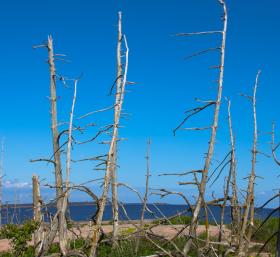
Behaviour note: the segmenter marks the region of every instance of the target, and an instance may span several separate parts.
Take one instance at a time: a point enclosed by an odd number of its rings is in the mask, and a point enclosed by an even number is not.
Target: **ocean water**
[[[156,205],[164,215],[160,213],[153,204],[147,204],[147,207],[154,213],[156,217],[146,211],[144,218],[147,219],[163,218],[163,215],[166,217],[170,217],[184,211],[188,209],[188,205],[182,205],[160,204]],[[31,218],[33,212],[31,207],[21,207],[16,209],[10,208],[8,212],[4,209],[2,209],[2,224],[7,224],[7,215],[8,217],[8,222],[18,223],[18,220],[21,224],[24,220],[24,215],[26,219]],[[70,212],[71,218],[74,222],[83,221],[87,221],[91,220],[91,216],[96,212],[96,205],[92,205],[74,205],[70,206]],[[123,204],[128,216],[132,220],[138,220],[141,218],[142,208],[143,208],[142,204]],[[216,206],[210,206],[210,209],[213,215],[213,216],[208,212],[209,221],[211,222],[220,221],[221,213],[220,207]],[[105,209],[103,217],[103,221],[108,221],[112,219],[112,207],[108,205]],[[264,219],[274,210],[272,209],[265,208],[259,212],[256,217]],[[230,207],[226,207],[226,212],[224,218],[224,223],[230,223]],[[121,207],[119,207],[119,211],[120,219],[127,220],[127,219]],[[50,213],[55,214],[57,208],[53,207],[49,210]],[[278,211],[271,216],[274,217],[279,217]],[[201,210],[200,215],[203,215],[203,210]],[[48,221],[47,217],[45,217],[45,221]]]

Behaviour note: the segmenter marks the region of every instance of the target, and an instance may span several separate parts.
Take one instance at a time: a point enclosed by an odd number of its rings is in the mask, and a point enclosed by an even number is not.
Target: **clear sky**
[[[174,138],[172,132],[184,118],[186,110],[201,106],[192,99],[216,100],[216,89],[211,81],[218,79],[218,70],[207,69],[220,63],[220,55],[217,50],[182,61],[184,57],[221,44],[221,34],[175,37],[169,36],[179,33],[222,30],[222,7],[216,0],[152,1],[143,0],[103,1],[93,1],[51,0],[47,2],[34,0],[26,1],[13,0],[0,2],[1,46],[1,117],[0,136],[5,137],[4,172],[3,200],[13,200],[17,186],[24,202],[31,202],[31,179],[34,172],[48,183],[54,183],[53,167],[42,162],[30,163],[28,159],[49,158],[52,154],[50,107],[49,97],[49,68],[44,61],[48,55],[44,48],[33,50],[32,46],[40,45],[51,34],[54,40],[54,53],[66,54],[71,63],[58,62],[56,67],[58,76],[77,78],[84,72],[82,79],[78,84],[77,99],[74,113],[76,118],[93,111],[109,107],[114,104],[114,96],[106,97],[116,77],[117,28],[118,12],[122,10],[123,32],[127,38],[130,51],[129,57],[128,80],[138,84],[126,86],[131,93],[125,94],[124,107],[125,111],[132,114],[131,121],[121,120],[121,125],[126,127],[120,131],[120,136],[130,140],[120,142],[118,180],[138,189],[143,195],[145,183],[147,142],[150,136],[152,142],[150,148],[150,187],[184,192],[190,199],[197,194],[196,186],[179,186],[177,181],[192,181],[192,174],[184,177],[157,175],[165,173],[185,172],[195,169],[202,169],[204,165],[204,154],[207,150],[211,131],[178,131]],[[224,96],[232,100],[232,114],[233,126],[237,133],[236,145],[237,169],[237,178],[240,189],[246,189],[247,181],[241,179],[251,172],[251,157],[253,125],[252,103],[238,94],[252,95],[256,74],[261,70],[257,92],[257,118],[259,131],[271,131],[271,121],[275,121],[275,142],[280,141],[279,92],[279,66],[280,52],[279,48],[280,2],[276,0],[225,0],[228,10],[228,28],[226,42],[224,86],[217,138],[218,143],[214,150],[217,160],[222,160],[230,149],[228,136],[227,105]],[[270,158],[259,155],[256,173],[266,179],[257,179],[256,202],[259,206],[276,193],[273,189],[279,188],[280,167]],[[94,114],[74,123],[83,126],[91,122],[99,125],[89,129],[83,135],[75,134],[77,140],[89,139],[97,133],[99,128],[113,122],[113,109],[107,112]],[[103,176],[104,171],[93,171],[96,162],[71,163],[71,181],[77,184]],[[108,145],[97,144],[110,139],[104,135],[88,145],[76,146],[71,155],[72,159],[88,158],[108,153]],[[58,82],[57,95],[64,95],[58,102],[58,120],[68,121],[73,92]],[[213,107],[187,120],[185,127],[203,127],[212,125]],[[215,197],[222,197],[224,176],[228,173],[228,167],[211,189],[207,189],[206,199],[210,201],[213,189]],[[267,134],[261,134],[258,138],[258,150],[271,156],[269,141],[271,137]],[[185,203],[179,196],[161,198],[150,195],[149,202]],[[124,202],[139,202],[137,196],[129,190],[120,189],[120,200]],[[82,201],[91,200],[86,195],[74,192],[70,201]],[[50,199],[54,196],[54,192],[43,188],[41,193]],[[100,184],[89,185],[98,196],[101,192]],[[219,164],[213,161],[210,172]],[[269,206],[278,206],[278,199]]]

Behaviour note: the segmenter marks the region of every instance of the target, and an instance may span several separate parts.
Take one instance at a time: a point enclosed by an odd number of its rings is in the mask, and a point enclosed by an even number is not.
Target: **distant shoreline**
[[[91,201],[88,201],[84,202],[71,202],[70,201],[69,206],[96,206],[96,203],[90,202]],[[156,206],[162,205],[179,206],[177,205],[184,206],[189,206],[186,204],[178,204],[160,203],[147,203],[147,205],[151,205],[153,204],[158,205]],[[31,203],[27,203],[23,204],[16,204],[16,208],[33,208],[33,204]],[[128,205],[143,205],[143,203],[122,203],[121,201],[122,204],[127,206]],[[15,204],[13,203],[9,204],[8,204],[8,208],[15,208]],[[7,204],[2,204],[2,207],[4,210],[7,205]],[[273,210],[276,208],[262,208],[265,209],[269,210]],[[109,206],[112,204],[107,204],[105,205]],[[253,209],[257,209],[260,207],[256,207]],[[194,204],[193,207],[195,207]]]
[[[89,201],[85,201],[87,202],[69,202],[69,206],[73,206],[90,205],[95,205],[97,204]],[[28,207],[32,208],[33,206],[33,204],[31,203],[27,203],[23,204],[16,204],[16,207],[23,207],[28,208]],[[188,205],[186,204],[178,204],[160,203],[154,203],[156,205]],[[143,203],[121,203],[124,205],[143,205]],[[9,206],[7,207],[11,208],[15,208],[15,204],[13,203],[7,205]],[[2,208],[5,208],[6,204],[2,204]],[[148,203],[147,203],[149,205],[153,203]],[[111,204],[107,204],[105,205],[109,205]]]

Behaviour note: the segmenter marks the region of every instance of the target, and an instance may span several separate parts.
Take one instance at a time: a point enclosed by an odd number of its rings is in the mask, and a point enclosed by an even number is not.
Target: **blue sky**
[[[123,108],[131,115],[131,121],[121,120],[124,127],[119,136],[130,140],[120,142],[118,180],[136,188],[143,194],[145,182],[147,140],[151,137],[150,156],[150,187],[181,191],[190,198],[197,193],[195,186],[179,186],[178,181],[192,181],[192,174],[185,177],[169,176],[157,176],[164,173],[183,172],[203,168],[204,162],[203,156],[207,149],[211,131],[178,131],[174,137],[172,132],[185,117],[184,111],[200,106],[194,99],[211,100],[216,99],[216,89],[208,89],[215,85],[211,81],[218,79],[218,70],[207,69],[219,64],[220,53],[213,51],[182,61],[184,57],[221,44],[221,35],[201,35],[185,37],[169,37],[177,33],[222,30],[221,14],[223,10],[217,0],[159,1],[63,1],[17,1],[0,1],[1,43],[1,117],[0,136],[5,138],[4,172],[6,176],[3,191],[3,200],[14,200],[15,187],[19,187],[23,202],[31,202],[31,179],[34,172],[48,183],[54,182],[53,167],[42,162],[30,163],[28,159],[49,158],[52,154],[50,109],[49,94],[49,71],[46,63],[47,51],[43,48],[34,50],[30,47],[38,45],[51,34],[54,40],[54,53],[66,54],[71,63],[57,62],[57,75],[76,78],[84,71],[83,79],[78,83],[77,100],[74,113],[76,118],[93,111],[109,107],[114,103],[113,96],[106,97],[115,78],[117,37],[118,12],[122,10],[123,32],[127,38],[130,51],[129,57],[128,80],[138,84],[126,86],[131,93],[126,94]],[[246,189],[246,181],[242,180],[251,170],[251,158],[253,123],[252,104],[238,93],[252,95],[256,74],[261,70],[257,92],[257,118],[259,131],[271,131],[271,121],[275,121],[276,144],[280,139],[279,96],[279,46],[280,2],[275,0],[258,0],[238,1],[228,0],[228,29],[226,43],[225,69],[223,95],[232,100],[232,118],[237,135],[236,145],[237,177],[240,189]],[[271,158],[259,155],[256,172],[265,180],[257,179],[256,202],[258,206],[276,193],[272,190],[279,187],[280,169]],[[214,152],[218,154],[217,159],[222,160],[229,150],[227,115],[227,102],[222,100],[217,141]],[[97,113],[75,123],[82,126],[91,122],[99,125],[94,128],[89,128],[84,135],[75,134],[77,140],[89,139],[97,133],[98,128],[113,122],[113,110]],[[93,171],[94,162],[83,162],[71,165],[71,180],[77,184],[103,176],[103,171]],[[97,143],[108,139],[105,135],[92,143],[76,147],[72,154],[74,159],[88,158],[107,153],[108,146]],[[63,95],[58,104],[58,120],[69,120],[73,92],[58,82],[57,95]],[[213,109],[209,109],[188,120],[184,127],[203,127],[212,125]],[[222,176],[206,194],[206,199],[211,200],[212,189],[216,198],[222,196],[223,177],[229,172],[226,168]],[[268,134],[258,136],[258,150],[271,156]],[[152,202],[185,203],[179,196],[169,196],[160,200],[158,196],[152,196],[148,199]],[[120,200],[124,202],[139,202],[138,198],[130,191],[120,189]],[[71,201],[89,200],[88,196],[78,193],[73,193]],[[89,185],[93,191],[100,195],[99,183]],[[53,197],[54,191],[42,189],[43,194]],[[213,162],[210,173],[218,164]],[[278,205],[277,199],[269,207]]]

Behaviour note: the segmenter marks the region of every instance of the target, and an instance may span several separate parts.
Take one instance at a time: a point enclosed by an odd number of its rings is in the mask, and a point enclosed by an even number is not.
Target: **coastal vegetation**
[[[126,230],[120,232],[120,243],[116,249],[112,249],[112,244],[108,241],[100,244],[98,256],[111,257],[132,257],[153,255],[156,250],[155,245],[150,242],[144,235],[140,236],[140,242],[137,256],[134,252],[137,236],[132,237],[126,240],[122,240],[137,229],[134,228]],[[34,252],[34,246],[27,246],[27,241],[31,241],[31,237],[38,225],[32,220],[25,220],[21,226],[16,225],[14,224],[8,225],[1,230],[1,238],[7,238],[12,239],[10,243],[12,248],[10,251],[4,251],[0,253],[0,257],[10,257],[15,256],[19,249],[23,249],[21,256],[26,256],[35,257]],[[260,230],[254,229],[252,238],[252,242],[257,243],[254,247],[250,248],[248,256],[251,257],[250,253],[259,251],[263,245],[278,229],[279,223],[279,219],[275,218],[269,218],[261,228]],[[69,243],[71,250],[83,247],[85,244],[89,247],[90,245],[86,238],[81,238],[76,240],[69,239]],[[180,219],[176,218],[171,219],[169,223],[162,223],[165,225],[182,225],[189,224],[192,218],[188,216],[182,216]],[[155,238],[151,237],[154,241],[157,244],[167,251],[176,251],[173,245],[165,245],[166,241],[164,237]],[[271,252],[271,257],[275,256],[275,246],[277,237],[274,237],[264,248],[264,252]],[[202,232],[197,238],[197,245],[200,247],[205,247],[207,236],[206,232]],[[186,242],[186,237],[175,238],[174,242],[179,249],[182,250]],[[57,243],[50,248],[50,254],[59,253],[59,244]],[[188,255],[193,257],[198,256],[198,252],[196,248],[192,247]],[[264,221],[256,217],[254,220],[254,226],[257,228]],[[213,246],[217,247],[214,242],[218,242],[218,238],[214,236],[210,236],[210,241],[213,242]],[[158,223],[158,221],[154,221],[151,225],[145,225],[143,229],[147,229],[153,225]],[[112,237],[114,233],[109,233],[109,237],[105,236],[103,240],[105,241]],[[220,250],[219,255],[224,252],[223,246]],[[89,248],[86,247],[85,252],[89,255]],[[225,224],[227,228],[231,228],[231,224]],[[199,225],[205,225],[205,222],[201,221]],[[234,256],[234,254],[230,254],[229,256]],[[29,238],[25,239],[25,235]]]

